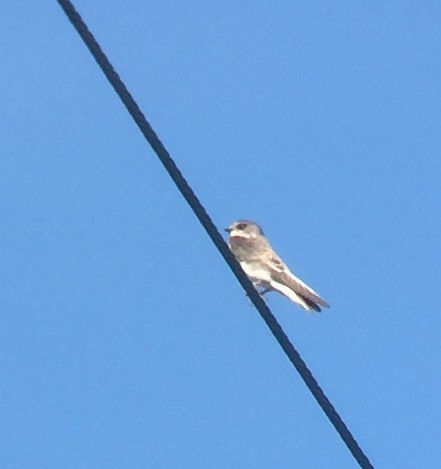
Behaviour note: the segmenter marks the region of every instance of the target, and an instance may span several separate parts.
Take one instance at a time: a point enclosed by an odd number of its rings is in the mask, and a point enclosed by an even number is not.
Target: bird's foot
[[[259,283],[253,283],[253,285],[260,296],[264,301],[265,299],[264,295],[268,292],[271,291],[271,288],[265,288],[262,290],[258,287],[261,287]],[[247,297],[250,297],[248,296],[250,295],[246,294]]]

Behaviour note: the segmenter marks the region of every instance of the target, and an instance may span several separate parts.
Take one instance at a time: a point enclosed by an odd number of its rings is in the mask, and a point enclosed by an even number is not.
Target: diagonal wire
[[[159,139],[130,93],[70,0],[57,0],[85,44],[144,136],[149,143],[183,196],[244,289],[276,339],[316,400],[362,469],[374,468],[364,453],[322,389],[291,342],[234,257],[208,214],[162,143]]]

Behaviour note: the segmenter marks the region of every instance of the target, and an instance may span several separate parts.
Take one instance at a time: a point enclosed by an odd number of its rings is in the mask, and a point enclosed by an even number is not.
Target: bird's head
[[[259,225],[249,220],[242,219],[234,222],[227,228],[225,230],[231,238],[236,236],[246,238],[255,238],[259,236],[263,236],[264,234],[262,230]]]

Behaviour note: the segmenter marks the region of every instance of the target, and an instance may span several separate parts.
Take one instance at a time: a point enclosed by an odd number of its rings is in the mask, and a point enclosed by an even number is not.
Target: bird
[[[228,246],[255,287],[262,296],[266,293],[272,291],[277,291],[309,312],[315,311],[320,312],[322,307],[329,308],[329,304],[312,289],[292,273],[286,265],[273,249],[265,236],[261,227],[254,222],[243,218],[234,222],[225,230],[228,234]]]

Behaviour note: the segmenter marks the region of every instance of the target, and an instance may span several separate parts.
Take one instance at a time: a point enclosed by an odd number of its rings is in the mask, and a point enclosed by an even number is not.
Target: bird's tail
[[[290,300],[304,308],[306,310],[310,312],[312,311],[321,312],[321,308],[312,300],[300,294],[293,291],[292,289],[281,283],[273,281],[271,284],[272,288],[282,294],[289,298]]]

